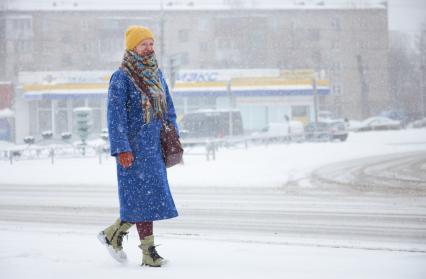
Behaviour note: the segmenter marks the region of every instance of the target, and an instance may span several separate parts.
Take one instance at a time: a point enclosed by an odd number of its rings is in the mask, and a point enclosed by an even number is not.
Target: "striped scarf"
[[[143,57],[132,51],[126,50],[122,62],[121,67],[128,75],[140,93],[142,98],[142,105],[144,109],[145,122],[149,123],[153,117],[157,117],[161,118],[166,111],[167,113],[167,107],[166,96],[161,83],[158,73],[158,64],[154,53]]]

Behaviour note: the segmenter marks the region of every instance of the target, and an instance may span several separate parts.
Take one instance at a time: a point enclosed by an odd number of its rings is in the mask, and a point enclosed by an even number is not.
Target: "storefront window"
[[[292,106],[292,117],[307,117],[309,112],[309,107],[307,106]]]
[[[59,135],[63,132],[69,132],[68,129],[68,117],[67,110],[60,109],[56,111],[55,116],[55,135]]]
[[[89,98],[88,101],[88,105],[92,110],[92,119],[91,134],[92,132],[96,138],[97,134],[101,132],[101,124],[102,126],[101,117],[101,104],[104,100],[105,99],[93,98]]]
[[[41,100],[39,101],[38,102],[38,107],[40,108],[51,109],[51,101],[49,100]]]
[[[73,99],[72,102],[72,106],[73,108],[80,107],[84,107],[85,105],[85,100],[80,98],[76,99]]]
[[[101,100],[96,98],[97,99],[91,98],[89,98],[88,101],[88,106],[92,108],[100,108],[101,104]]]
[[[60,108],[67,108],[67,100],[65,99],[59,99],[61,100],[57,100],[57,107]]]
[[[37,111],[37,101],[31,101],[29,104],[29,126],[30,130],[29,131],[29,135],[36,135],[37,133],[38,122]]]
[[[92,109],[92,124],[91,131],[97,138],[97,134],[101,132],[101,113],[100,109]]]
[[[38,129],[37,133],[39,136],[42,132],[47,131],[52,129],[52,117],[51,113],[52,109],[51,105],[51,100],[41,100],[39,101],[38,102]]]
[[[194,111],[200,109],[214,109],[216,106],[216,97],[213,97],[210,96],[206,97],[198,97],[188,98],[188,111]]]
[[[269,108],[269,121],[270,123],[275,122],[282,122],[286,121],[286,116],[289,117],[289,108],[287,107],[272,106],[270,107]]]
[[[176,112],[177,115],[183,115],[184,113],[184,98],[173,98],[173,102]]]
[[[292,106],[292,119],[295,120],[300,121],[305,124],[307,124],[309,121],[310,117],[310,113],[309,106]]]
[[[263,106],[240,105],[239,108],[241,112],[243,120],[244,129],[247,131],[257,131],[261,130],[267,126],[269,121],[268,118],[268,107],[264,106]]]
[[[45,131],[51,130],[52,129],[52,125],[51,110],[39,110],[39,134],[40,134]]]

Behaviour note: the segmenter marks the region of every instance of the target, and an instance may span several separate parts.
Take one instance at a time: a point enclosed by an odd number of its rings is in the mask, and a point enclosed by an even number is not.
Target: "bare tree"
[[[420,103],[421,114],[423,118],[426,117],[426,103],[425,98],[426,100],[426,94],[425,90],[426,82],[426,21],[424,22],[423,22],[421,30],[417,40],[418,56],[419,56],[417,62],[418,60],[419,66],[418,64],[419,76],[420,86],[419,90],[420,100],[419,99]]]
[[[391,32],[390,36],[389,57],[389,86],[392,98],[392,106],[394,110],[402,111],[411,119],[415,119],[420,117],[422,113],[421,99],[422,95],[419,93],[421,89],[420,82],[418,53],[407,44],[408,39],[406,35],[396,32]]]

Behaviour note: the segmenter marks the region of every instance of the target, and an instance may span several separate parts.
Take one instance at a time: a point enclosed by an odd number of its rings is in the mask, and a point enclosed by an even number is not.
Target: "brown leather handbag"
[[[180,141],[175,127],[172,123],[168,123],[162,119],[162,127],[160,133],[160,139],[163,156],[164,161],[167,168],[171,167],[182,162],[183,154],[184,151]]]
[[[160,139],[161,147],[166,168],[171,167],[182,162],[183,156],[184,151],[175,127],[173,124],[166,121],[161,113],[159,113],[158,116],[161,120],[162,124],[162,127],[160,131]],[[152,99],[148,91],[146,84],[140,84],[142,91],[152,104]]]

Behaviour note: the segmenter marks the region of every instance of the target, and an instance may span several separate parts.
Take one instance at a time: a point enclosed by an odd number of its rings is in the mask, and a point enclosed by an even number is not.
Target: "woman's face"
[[[146,39],[142,41],[134,48],[134,50],[137,54],[141,56],[145,56],[150,54],[154,52],[153,45],[154,47],[154,40],[152,39]]]

